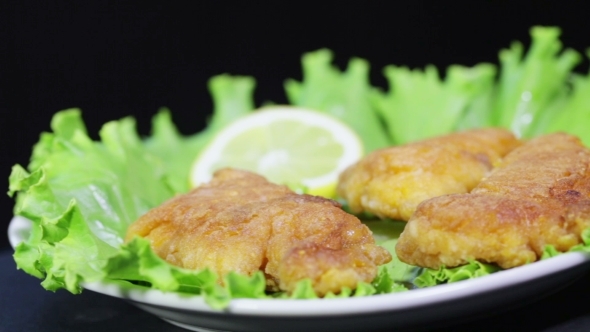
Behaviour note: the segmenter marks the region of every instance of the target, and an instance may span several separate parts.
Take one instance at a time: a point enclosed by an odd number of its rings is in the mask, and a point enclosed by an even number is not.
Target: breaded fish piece
[[[408,222],[397,243],[396,252],[400,259],[409,264],[432,268],[459,266],[473,260],[497,264],[503,268],[510,268],[538,260],[545,245],[552,244],[559,251],[565,251],[582,242],[580,233],[590,226],[590,152],[576,137],[561,133],[537,137],[516,149],[505,157],[501,164],[469,194],[458,194],[436,197],[421,203],[413,216]]]
[[[454,193],[466,193],[472,190],[502,157],[519,145],[520,141],[508,130],[497,128],[487,128],[466,131],[375,151],[347,169],[340,175],[337,191],[338,195],[347,201],[352,213],[369,212],[380,217],[407,221],[413,213],[420,202],[433,197]]]
[[[295,194],[286,187],[270,183],[263,177],[250,172],[231,169],[223,169],[215,173],[212,180],[184,195],[180,195],[149,211],[130,226],[126,238],[127,242],[137,235],[149,239],[156,254],[172,264],[189,269],[200,269],[209,268],[220,276],[232,271],[250,275],[260,270],[266,274],[268,290],[294,291],[296,283],[305,278],[310,278],[314,289],[319,296],[330,292],[339,293],[343,287],[354,289],[360,281],[371,282],[377,274],[377,266],[392,260],[389,252],[375,243],[372,233],[358,218],[343,211],[337,202],[317,196]]]

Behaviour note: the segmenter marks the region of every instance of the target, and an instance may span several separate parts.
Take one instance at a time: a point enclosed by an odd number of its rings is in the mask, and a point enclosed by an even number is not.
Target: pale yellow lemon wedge
[[[339,174],[347,167],[361,158],[363,154],[362,142],[355,132],[348,126],[331,116],[311,110],[290,106],[279,105],[261,108],[248,115],[238,119],[220,131],[197,157],[191,168],[190,183],[193,188],[210,180],[214,171],[221,168],[230,167],[252,171],[265,177],[271,182],[287,185],[295,191],[333,198]]]

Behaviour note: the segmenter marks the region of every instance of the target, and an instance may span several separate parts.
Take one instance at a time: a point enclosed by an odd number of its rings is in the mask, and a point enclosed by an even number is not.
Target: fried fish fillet
[[[557,133],[536,138],[519,147],[505,157],[499,166],[470,193],[449,195],[433,198],[422,203],[407,224],[397,243],[396,252],[401,260],[409,264],[432,268],[458,266],[474,260],[497,264],[503,268],[510,268],[538,260],[545,245],[553,245],[559,251],[566,251],[581,242],[580,233],[590,226],[590,152],[576,137],[561,133]]]
[[[155,253],[171,264],[190,269],[200,269],[209,268],[220,275],[233,271],[249,275],[261,270],[266,274],[268,290],[279,290],[292,291],[299,280],[310,278],[317,295],[323,295],[329,292],[339,293],[343,287],[354,289],[359,281],[371,282],[377,274],[377,266],[390,261],[392,257],[387,250],[375,244],[371,231],[354,216],[343,211],[337,202],[317,196],[295,194],[286,187],[270,183],[263,177],[250,172],[231,169],[223,169],[215,173],[212,181],[199,187],[188,193],[173,198],[139,218],[128,230],[126,241],[138,236],[149,239]]]
[[[486,128],[460,132],[399,146],[387,148],[375,151],[347,169],[341,174],[337,189],[337,194],[347,201],[352,212],[357,213],[364,211],[385,218],[408,220],[420,202],[433,197],[453,193],[465,193],[473,189],[501,158],[521,143],[510,131],[497,128]]]

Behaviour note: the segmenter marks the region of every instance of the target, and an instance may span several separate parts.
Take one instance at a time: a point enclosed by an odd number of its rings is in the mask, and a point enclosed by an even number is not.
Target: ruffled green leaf
[[[428,66],[423,70],[417,69],[412,71],[408,68],[391,65],[384,68],[384,74],[389,83],[389,91],[375,100],[375,104],[386,123],[391,140],[396,144],[402,144],[439,135],[450,133],[458,128],[476,127],[488,125],[490,116],[490,107],[481,101],[489,101],[495,73],[495,67],[490,64],[480,64],[471,68],[455,65],[448,67],[444,81],[440,76],[437,68],[433,66]]]
[[[253,99],[255,81],[252,77],[242,76],[218,75],[209,80],[208,85],[214,104],[214,110],[208,126],[198,134],[189,136],[183,136],[174,125],[170,111],[166,108],[161,108],[152,121],[152,135],[145,140],[145,146],[148,152],[154,155],[161,161],[161,165],[165,170],[167,181],[175,193],[182,193],[188,191],[190,187],[187,175],[197,155],[210,141],[217,132],[225,126],[237,119],[253,111],[255,107]]]
[[[425,269],[419,276],[414,279],[413,283],[418,287],[427,287],[445,283],[450,283],[468,279],[475,278],[491,274],[500,270],[500,268],[495,265],[482,263],[477,261],[472,261],[467,264],[459,267],[449,268],[442,267],[437,270],[431,269]]]
[[[529,137],[534,133],[542,132],[534,127],[546,123],[542,119],[546,116],[546,112],[552,113],[558,111],[552,105],[559,102],[559,99],[567,97],[569,89],[567,82],[570,77],[575,66],[581,62],[581,56],[577,51],[570,49],[564,50],[558,36],[562,33],[559,28],[535,26],[531,30],[532,43],[525,56],[523,44],[515,41],[509,49],[502,50],[499,56],[501,69],[498,84],[498,92],[495,98],[493,113],[494,117],[492,124],[512,129],[518,136]]]
[[[407,264],[399,260],[397,256],[395,251],[395,247],[397,242],[397,238],[382,242],[381,246],[388,250],[392,256],[392,261],[388,263],[381,266],[379,270],[387,270],[387,273],[391,279],[397,282],[410,282],[420,273],[421,269],[415,266]]]
[[[290,104],[300,106],[327,113],[339,119],[354,129],[363,142],[365,152],[370,152],[376,149],[385,147],[391,144],[380,118],[372,102],[377,92],[376,88],[371,86],[369,80],[369,64],[365,59],[354,58],[349,61],[347,69],[342,72],[332,64],[333,53],[325,48],[314,52],[307,53],[302,57],[303,77],[302,83],[289,78],[285,83],[285,90]]]
[[[303,279],[305,280],[299,281],[296,285],[296,286],[291,295],[289,298],[296,299],[310,299],[317,298],[317,296],[314,291],[312,285],[311,280],[307,279]]]

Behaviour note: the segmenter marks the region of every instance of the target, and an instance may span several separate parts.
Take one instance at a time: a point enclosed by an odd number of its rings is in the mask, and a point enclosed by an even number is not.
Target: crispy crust
[[[297,282],[309,277],[317,294],[323,295],[329,292],[339,293],[344,286],[354,289],[359,281],[370,282],[376,275],[378,266],[391,260],[391,255],[383,248],[375,245],[371,231],[355,217],[343,211],[337,202],[316,196],[296,194],[284,186],[272,184],[262,177],[250,172],[228,169],[217,171],[212,181],[184,195],[180,195],[150,211],[129,227],[126,240],[139,236],[149,239],[154,250],[158,255],[172,264],[191,269],[209,268],[220,275],[233,271],[249,275],[261,270],[266,274],[268,289],[292,291]]]
[[[420,202],[433,197],[454,193],[466,193],[472,190],[502,157],[521,143],[510,131],[497,128],[487,128],[466,131],[399,146],[384,149],[373,152],[341,174],[337,190],[338,194],[347,201],[352,211],[358,213],[363,211],[372,213],[380,217],[401,220],[408,220]]]
[[[560,251],[566,251],[581,242],[580,233],[590,225],[590,152],[576,137],[561,133],[556,133],[534,139],[511,152],[496,169],[469,194],[449,195],[433,198],[422,203],[408,223],[398,242],[396,249],[399,258],[406,263],[431,268],[459,266],[473,260],[495,263],[504,268],[514,267],[538,260],[545,245],[552,244]]]

